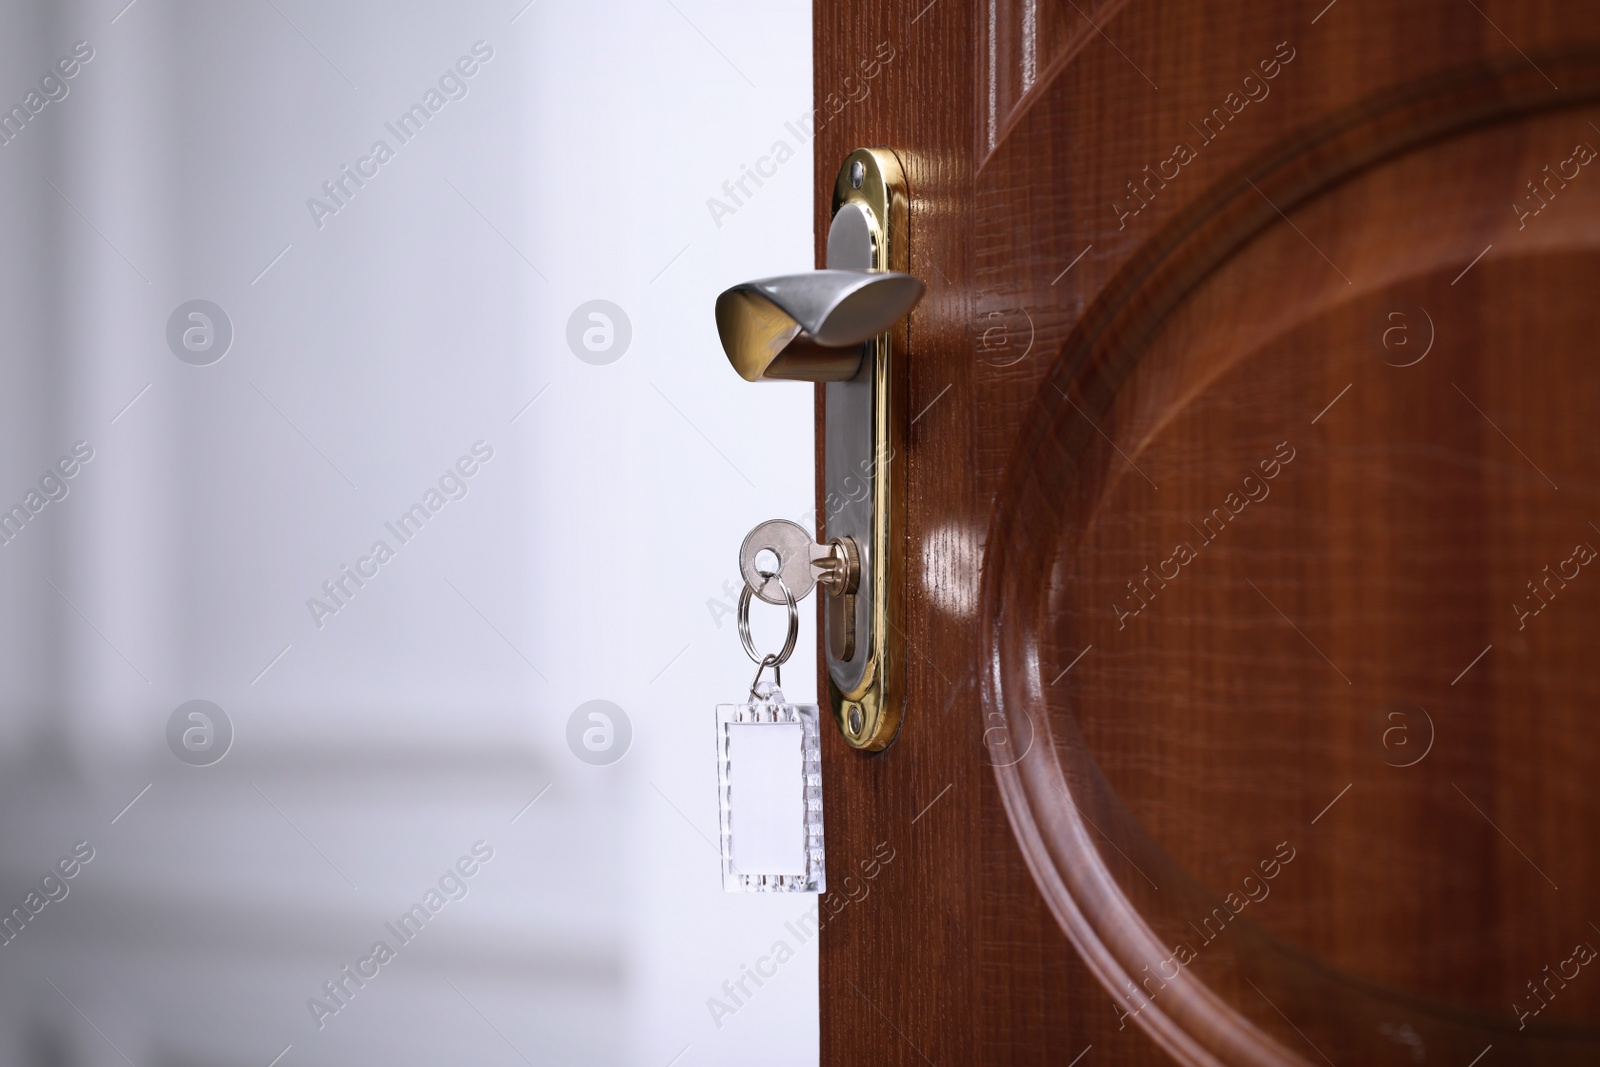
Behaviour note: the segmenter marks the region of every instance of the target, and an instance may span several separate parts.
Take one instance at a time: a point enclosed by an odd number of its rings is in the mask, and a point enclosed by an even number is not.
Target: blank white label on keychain
[[[803,726],[798,723],[766,724],[730,724],[727,728],[728,759],[730,772],[731,860],[737,870],[753,873],[803,876],[806,862],[805,789],[803,770]]]
[[[788,705],[776,689],[744,705],[719,705],[717,720],[724,890],[767,892],[822,892],[824,881],[818,709],[813,705]]]

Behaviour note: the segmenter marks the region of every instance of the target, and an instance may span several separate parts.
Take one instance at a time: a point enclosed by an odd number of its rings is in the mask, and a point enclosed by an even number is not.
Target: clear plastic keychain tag
[[[789,617],[788,637],[781,653],[762,655],[755,648],[749,631],[750,585],[745,584],[738,606],[739,633],[746,652],[759,666],[745,703],[718,705],[716,722],[722,871],[725,892],[825,892],[825,875],[818,705],[789,704],[780,689],[780,669],[793,650],[799,633],[796,599],[778,575],[762,575],[768,580],[777,581],[785,596]],[[768,667],[773,670],[773,682],[761,680]]]

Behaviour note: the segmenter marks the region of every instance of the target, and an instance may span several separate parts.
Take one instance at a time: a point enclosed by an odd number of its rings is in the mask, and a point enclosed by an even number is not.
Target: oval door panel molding
[[[1539,59],[1470,69],[1341,112],[1223,179],[1142,244],[1076,322],[1015,440],[987,543],[981,618],[989,620],[985,711],[1034,741],[1025,758],[991,760],[1017,841],[1055,916],[1107,991],[1099,1010],[1144,1029],[1177,1060],[1189,1064],[1468,1063],[1492,1044],[1499,1062],[1600,1062],[1600,742],[1600,677],[1593,650],[1600,603],[1600,369],[1594,362],[1600,330],[1600,58]]]

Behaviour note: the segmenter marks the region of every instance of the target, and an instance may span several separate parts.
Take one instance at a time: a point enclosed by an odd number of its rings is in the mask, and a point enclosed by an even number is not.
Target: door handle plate
[[[864,342],[859,370],[852,378],[824,384],[824,491],[820,526],[823,539],[849,538],[860,553],[860,581],[853,594],[829,596],[824,618],[830,697],[838,729],[853,748],[878,752],[893,742],[902,722],[904,697],[903,629],[904,555],[904,367],[909,328],[903,318],[887,331]],[[828,268],[907,273],[908,193],[904,173],[896,155],[886,148],[859,148],[850,154],[839,171],[834,190],[827,263]]]

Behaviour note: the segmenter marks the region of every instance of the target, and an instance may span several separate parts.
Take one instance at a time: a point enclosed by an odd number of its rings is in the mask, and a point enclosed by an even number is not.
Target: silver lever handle
[[[848,381],[859,372],[864,342],[890,329],[914,307],[925,292],[924,284],[909,274],[856,270],[828,269],[747,282],[724,291],[716,300],[716,320],[721,341],[733,368],[746,380]]]
[[[860,373],[864,342],[885,333],[909,313],[925,293],[925,285],[909,274],[870,269],[883,238],[882,225],[862,204],[849,203],[838,208],[830,226],[826,260],[828,269],[751,281],[726,290],[716,299],[716,319],[722,344],[733,368],[746,380],[850,381]],[[852,188],[859,188],[865,175],[864,164],[857,162],[851,173]]]

